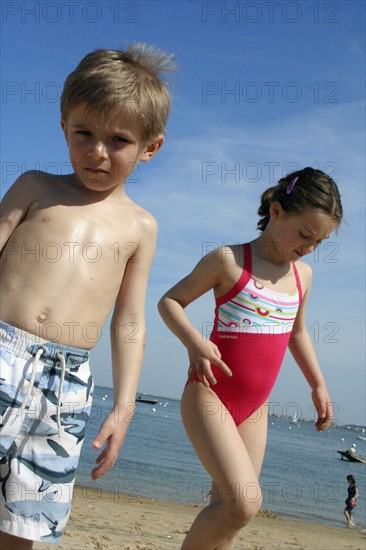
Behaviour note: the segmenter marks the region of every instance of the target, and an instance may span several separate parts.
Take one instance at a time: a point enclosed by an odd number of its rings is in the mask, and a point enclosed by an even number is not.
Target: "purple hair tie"
[[[293,190],[293,189],[299,178],[300,177],[295,177],[290,183],[287,188],[286,191],[286,192],[289,196]]]

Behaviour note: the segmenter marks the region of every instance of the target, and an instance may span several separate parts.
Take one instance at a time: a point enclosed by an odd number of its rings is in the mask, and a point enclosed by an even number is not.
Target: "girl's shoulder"
[[[217,283],[215,286],[215,297],[217,298],[226,294],[238,281],[243,273],[244,261],[244,244],[239,244],[227,245],[225,244],[215,249],[209,254],[210,258],[206,267],[208,271],[216,275],[217,279]]]
[[[310,265],[302,261],[297,261],[296,264],[295,264],[300,275],[301,277],[301,275],[306,278],[311,279],[312,277],[312,269]]]
[[[306,263],[302,261],[297,261],[296,264],[295,264],[299,275],[302,288],[303,294],[310,289],[312,281],[312,270],[311,266]]]
[[[242,268],[244,264],[244,244],[226,244],[219,247],[212,252],[215,256],[215,261],[221,264],[224,269],[231,268],[232,266],[236,266]]]
[[[223,263],[230,262],[239,262],[243,260],[244,256],[244,244],[222,244],[222,245],[209,251],[203,258],[204,261]]]

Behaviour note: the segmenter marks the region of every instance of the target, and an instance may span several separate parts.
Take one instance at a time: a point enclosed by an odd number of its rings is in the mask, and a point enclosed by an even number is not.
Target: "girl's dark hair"
[[[321,209],[328,213],[338,225],[341,221],[343,212],[339,190],[332,178],[320,170],[308,167],[301,170],[294,172],[279,180],[277,185],[266,190],[261,197],[261,204],[258,211],[260,218],[257,227],[260,231],[264,231],[270,219],[270,207],[273,202],[279,202],[285,212],[292,213],[302,213],[307,206]],[[291,185],[296,177],[297,179],[295,184]]]
[[[354,484],[356,483],[355,479],[353,475],[348,475],[347,478],[348,481],[352,481],[353,485]]]

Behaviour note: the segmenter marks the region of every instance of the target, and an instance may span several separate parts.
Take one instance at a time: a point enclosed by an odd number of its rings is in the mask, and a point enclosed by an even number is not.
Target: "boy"
[[[172,70],[171,57],[140,44],[133,44],[126,51],[98,50],[86,56],[66,80],[61,100],[62,125],[74,173],[60,176],[33,171],[22,175],[4,197],[1,214],[1,375],[1,425],[0,466],[1,470],[0,547],[6,549],[29,550],[35,541],[59,542],[68,518],[75,474],[90,408],[93,384],[88,362],[90,349],[94,346],[110,311],[114,307],[111,324],[112,367],[114,391],[114,406],[93,442],[94,449],[101,450],[91,477],[96,480],[113,466],[123,442],[133,412],[145,341],[144,305],[148,276],[155,250],[157,227],[155,218],[126,196],[124,184],[138,162],[148,162],[161,148],[170,105],[170,95],[160,75]]]

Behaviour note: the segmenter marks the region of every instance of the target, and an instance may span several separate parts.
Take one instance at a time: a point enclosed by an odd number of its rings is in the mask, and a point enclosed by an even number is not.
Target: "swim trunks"
[[[244,268],[240,278],[231,290],[216,300],[215,319],[213,328],[210,338],[219,348],[222,360],[229,366],[233,374],[230,378],[214,364],[210,365],[218,384],[211,386],[233,418],[237,426],[250,416],[266,402],[278,375],[291,334],[293,325],[302,296],[301,285],[296,266],[292,262],[297,288],[293,294],[279,293],[265,287],[252,277],[252,257],[250,244],[244,244]],[[199,380],[196,373],[194,379]]]
[[[0,480],[1,490],[0,513],[0,530],[9,534],[26,539],[55,543],[60,541],[69,516],[76,470],[92,402],[93,382],[89,366],[89,351],[65,346],[45,340],[0,321]]]

